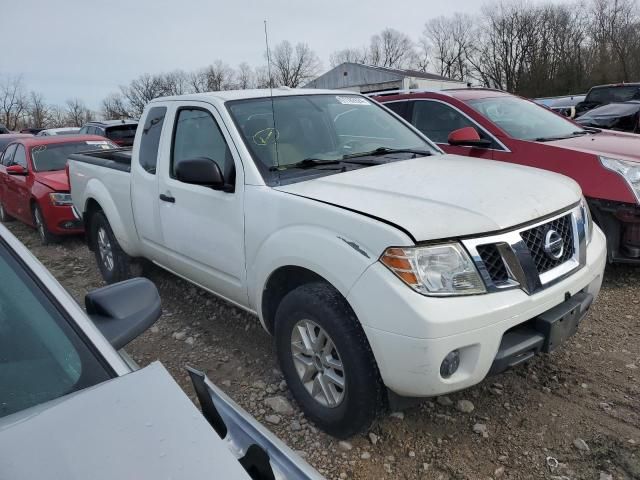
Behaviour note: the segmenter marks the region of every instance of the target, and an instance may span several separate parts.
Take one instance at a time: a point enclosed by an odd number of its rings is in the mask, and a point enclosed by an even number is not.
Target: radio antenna
[[[266,49],[269,87],[272,112],[273,131],[275,148],[276,160],[276,167],[279,167],[278,136],[278,131],[276,125],[276,118],[274,105],[273,90],[273,81],[271,69],[271,60],[269,43],[268,36],[267,20],[265,18],[264,23],[264,28]]]

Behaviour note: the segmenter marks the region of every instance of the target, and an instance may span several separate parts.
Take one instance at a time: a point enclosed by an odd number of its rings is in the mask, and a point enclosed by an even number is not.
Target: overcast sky
[[[271,45],[286,39],[292,42],[306,42],[321,58],[324,70],[329,68],[329,53],[342,48],[367,44],[371,35],[387,27],[398,29],[417,39],[422,33],[424,22],[429,18],[458,11],[473,13],[479,12],[479,2],[472,0],[441,1],[411,0],[396,2],[373,0],[354,2],[347,0],[323,0],[311,2],[276,0],[264,1],[216,0],[1,0],[3,46],[0,56],[0,75],[22,75],[28,89],[41,92],[49,103],[62,103],[69,98],[80,97],[92,108],[98,108],[103,97],[143,73],[158,73],[177,69],[194,70],[220,59],[233,66],[245,61],[255,66],[263,63],[264,44],[263,21],[267,18]]]

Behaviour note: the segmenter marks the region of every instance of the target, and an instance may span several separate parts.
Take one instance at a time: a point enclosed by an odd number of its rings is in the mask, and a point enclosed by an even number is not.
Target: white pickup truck
[[[331,91],[275,89],[271,97],[269,90],[219,92],[155,99],[145,108],[131,152],[117,150],[73,155],[68,164],[75,215],[83,219],[102,274],[109,283],[129,277],[131,262],[143,257],[258,316],[265,329],[275,336],[278,359],[292,394],[310,419],[332,435],[345,438],[368,427],[380,410],[401,398],[436,396],[475,385],[488,375],[552,350],[573,334],[600,288],[606,256],[604,235],[592,221],[576,182],[546,171],[496,162],[443,154],[435,145],[391,111],[361,95]]]

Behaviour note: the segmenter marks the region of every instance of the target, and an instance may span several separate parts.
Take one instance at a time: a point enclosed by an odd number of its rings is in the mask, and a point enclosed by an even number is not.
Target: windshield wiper
[[[411,153],[416,155],[427,156],[432,155],[431,151],[417,149],[399,148],[380,147],[371,151],[352,154],[346,154],[342,156],[343,160],[347,160],[353,158],[363,157],[370,156],[380,156],[389,154],[400,153]]]
[[[329,165],[333,165],[341,163],[341,160],[328,160],[309,158],[294,163],[277,166],[271,166],[268,171],[279,171],[291,169],[295,168],[300,169],[306,169],[315,167],[320,166]]]
[[[573,132],[569,135],[564,136],[546,137],[539,137],[534,139],[534,141],[540,142],[544,142],[551,141],[567,139],[588,134],[590,132],[586,130],[583,130],[579,131],[575,131]]]

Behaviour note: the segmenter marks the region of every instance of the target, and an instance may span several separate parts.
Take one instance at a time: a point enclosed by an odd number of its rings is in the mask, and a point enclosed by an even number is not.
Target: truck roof
[[[297,89],[286,87],[278,87],[271,89],[258,89],[236,90],[216,91],[201,93],[173,96],[155,98],[149,103],[154,103],[166,101],[209,101],[215,98],[224,102],[234,100],[270,97],[272,95],[276,97],[298,95],[337,94],[359,94],[355,92],[336,90],[310,89]]]

